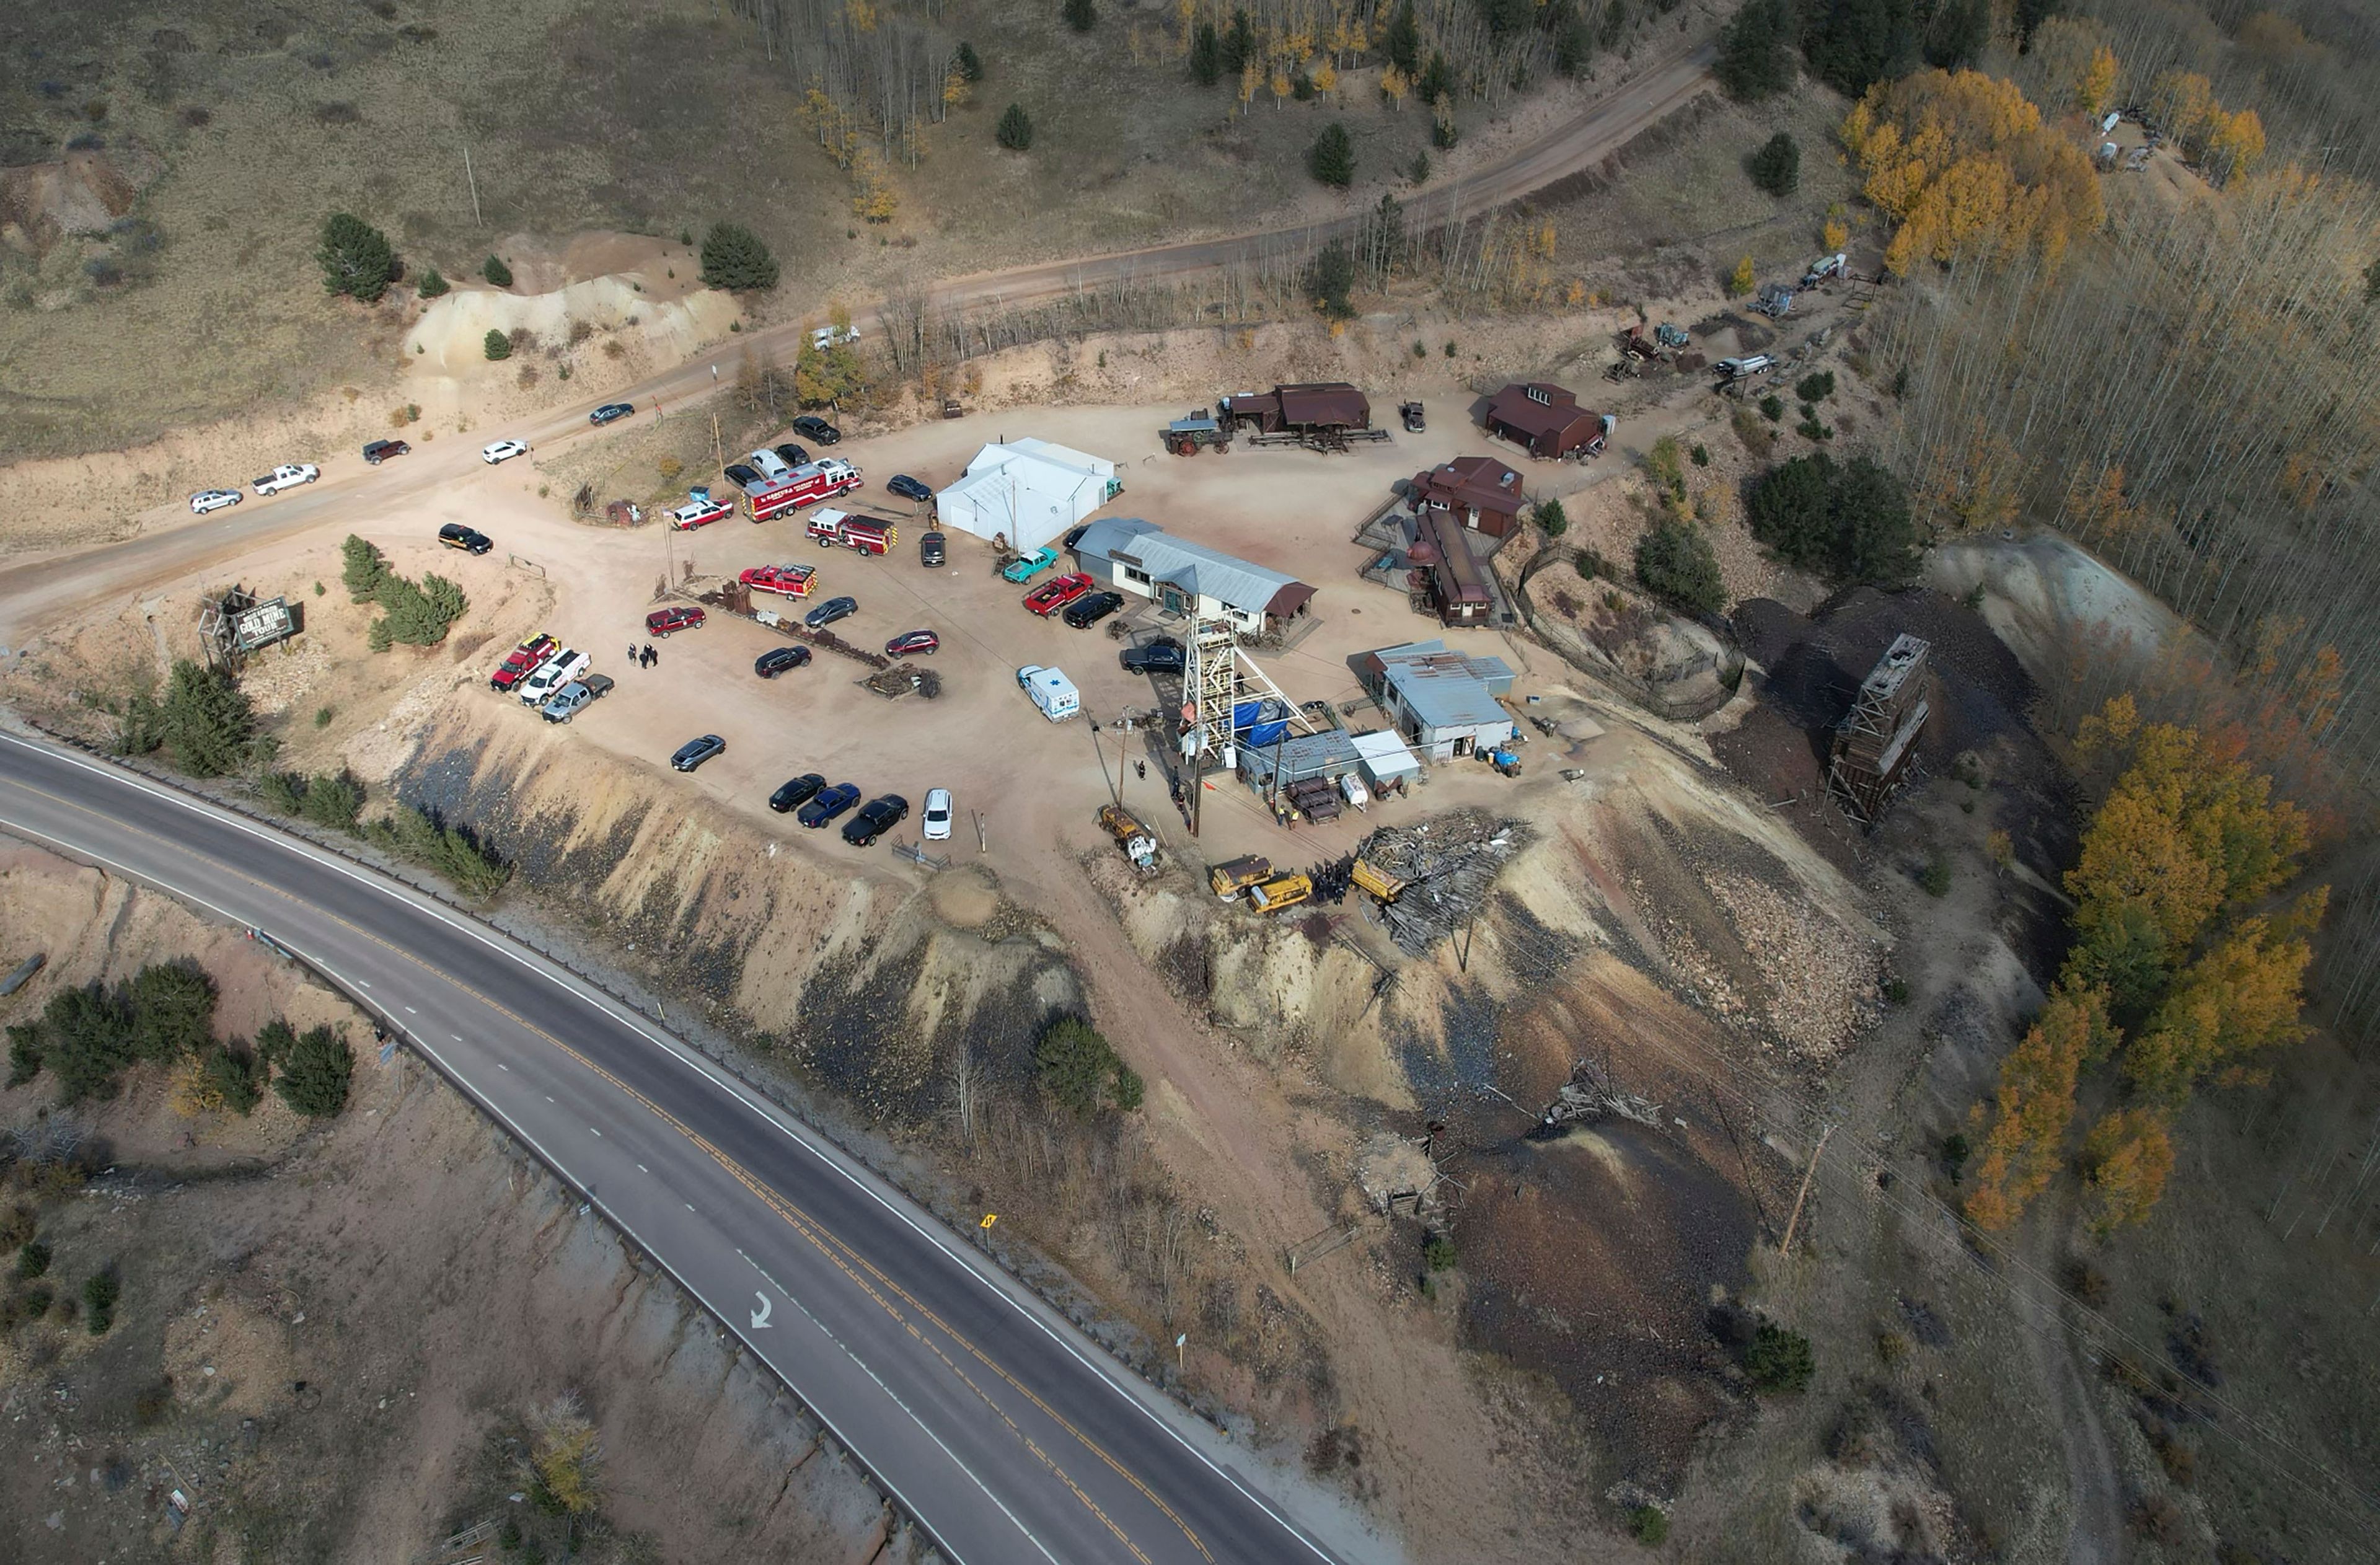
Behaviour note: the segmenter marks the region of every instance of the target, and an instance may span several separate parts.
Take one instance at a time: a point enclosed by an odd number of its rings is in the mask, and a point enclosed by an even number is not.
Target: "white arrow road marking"
[[[750,1327],[755,1329],[770,1328],[772,1304],[764,1291],[756,1290],[756,1297],[759,1302],[759,1307],[750,1315]]]

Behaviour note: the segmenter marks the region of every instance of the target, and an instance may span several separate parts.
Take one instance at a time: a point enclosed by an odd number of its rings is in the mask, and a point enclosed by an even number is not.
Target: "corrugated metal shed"
[[[1383,682],[1423,728],[1430,730],[1468,727],[1512,721],[1496,698],[1511,690],[1514,673],[1500,657],[1474,657],[1446,649],[1444,642],[1433,640],[1372,653],[1382,672]]]
[[[1331,730],[1320,734],[1293,736],[1273,746],[1243,746],[1238,752],[1239,767],[1251,785],[1262,788],[1272,786],[1276,766],[1283,784],[1318,778],[1333,780],[1357,770],[1362,758],[1351,737],[1342,731]]]
[[[1350,735],[1350,742],[1355,750],[1367,781],[1376,788],[1393,777],[1419,775],[1420,763],[1402,738],[1393,732],[1383,730]]]

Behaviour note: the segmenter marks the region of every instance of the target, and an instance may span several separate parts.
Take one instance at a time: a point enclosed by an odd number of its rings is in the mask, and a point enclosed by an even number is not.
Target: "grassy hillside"
[[[1383,103],[1378,55],[1348,52],[1337,91],[1308,101],[1278,98],[1261,82],[1244,110],[1235,77],[1202,89],[1190,79],[1174,13],[1106,6],[1087,34],[1066,29],[1055,6],[990,0],[933,10],[923,59],[970,41],[984,68],[964,102],[942,112],[939,86],[915,136],[880,155],[895,211],[873,224],[853,213],[853,179],[826,152],[806,98],[810,55],[788,61],[738,6],[713,0],[662,0],[625,10],[573,0],[390,0],[296,8],[247,0],[196,0],[167,14],[116,0],[19,9],[0,25],[0,357],[14,371],[0,387],[0,461],[123,446],[172,428],[385,375],[411,296],[402,287],[370,313],[324,297],[310,258],[322,215],[348,209],[387,231],[411,272],[472,277],[492,250],[506,255],[526,290],[561,280],[531,262],[574,233],[613,229],[674,238],[724,216],[746,222],[772,245],[786,280],[759,314],[815,311],[834,295],[872,296],[905,274],[946,274],[1365,203],[1404,183],[1432,128],[1418,103]],[[81,232],[55,232],[55,201],[29,177],[45,165],[95,157],[107,208]],[[1307,147],[1334,120],[1352,130],[1357,167],[1349,191],[1325,191],[1305,173]],[[1024,104],[1037,131],[1029,152],[997,147],[992,130],[1009,103]],[[1508,85],[1458,105],[1465,138],[1517,102]],[[1665,42],[1699,14],[1688,9],[1643,22]]]

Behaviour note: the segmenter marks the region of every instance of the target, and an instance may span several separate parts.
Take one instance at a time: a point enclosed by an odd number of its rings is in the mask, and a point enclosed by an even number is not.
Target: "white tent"
[[[1016,550],[1028,551],[1048,545],[1122,491],[1113,462],[1030,437],[1002,443],[987,444],[968,465],[965,476],[936,496],[940,525],[988,540],[1002,534]]]

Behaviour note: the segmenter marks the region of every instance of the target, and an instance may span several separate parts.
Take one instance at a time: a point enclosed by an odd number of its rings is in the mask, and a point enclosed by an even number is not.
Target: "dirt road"
[[[365,468],[343,460],[317,485],[202,518],[180,517],[169,507],[142,519],[143,531],[124,541],[20,556],[0,570],[0,646],[12,645],[48,617],[164,581],[351,514],[364,491],[381,510],[414,499],[474,469],[478,448],[458,441],[418,449],[386,468]],[[1647,128],[1710,88],[1711,47],[1704,44],[1650,63],[1642,74],[1556,132],[1464,178],[1418,193],[1408,210],[1457,217],[1473,217],[1598,164]],[[1176,279],[1220,269],[1283,242],[1322,242],[1354,229],[1355,215],[1330,223],[1194,241],[956,278],[933,285],[929,296],[934,308],[1025,303],[1125,278]],[[753,334],[599,400],[634,402],[639,413],[668,412],[730,378],[747,346],[767,355],[795,352],[803,328],[793,322]],[[527,440],[541,448],[587,432],[590,401],[562,406],[518,426],[486,431]],[[880,310],[859,315],[862,330],[880,325]]]

